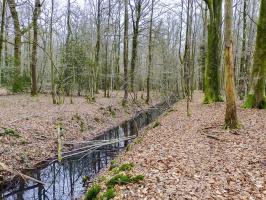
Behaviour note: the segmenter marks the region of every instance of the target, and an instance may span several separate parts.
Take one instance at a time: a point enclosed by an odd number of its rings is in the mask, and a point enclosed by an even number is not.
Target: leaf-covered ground
[[[223,129],[223,124],[225,108],[224,103],[219,103],[212,105],[202,105],[202,95],[197,93],[191,106],[193,115],[189,119],[186,115],[186,105],[185,101],[177,103],[173,110],[159,119],[161,125],[145,131],[140,141],[133,145],[131,150],[119,157],[120,162],[132,162],[136,164],[133,174],[145,174],[145,180],[140,184],[135,184],[117,187],[117,195],[115,199],[123,199],[136,200],[145,199],[149,200],[158,199],[168,200],[166,199],[189,199],[193,200],[204,199],[211,199],[220,200],[224,199],[241,200],[261,200],[266,199],[266,110],[243,110],[238,104],[238,114],[241,125],[241,129],[234,131],[228,131]]]
[[[52,105],[50,95],[40,95],[37,97],[32,97],[28,95],[14,95],[0,96],[0,162],[4,163],[9,167],[18,170],[32,168],[37,163],[55,155],[57,151],[57,133],[56,126],[59,121],[62,123],[64,143],[85,141],[91,139],[103,131],[116,125],[132,117],[136,112],[146,108],[150,105],[145,104],[143,99],[140,98],[141,94],[139,94],[139,100],[137,104],[130,101],[127,107],[122,107],[123,92],[114,92],[111,98],[104,98],[102,93],[97,96],[95,103],[88,103],[84,97],[74,97],[74,104],[70,104],[70,99],[66,97],[65,104],[61,105]],[[8,177],[7,173],[0,169],[0,181]],[[154,105],[161,99],[153,93]]]

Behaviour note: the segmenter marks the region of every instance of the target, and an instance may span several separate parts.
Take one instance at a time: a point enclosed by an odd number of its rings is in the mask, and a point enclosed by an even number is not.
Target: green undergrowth
[[[89,189],[88,190],[85,195],[84,200],[106,200],[113,199],[116,195],[115,185],[121,185],[134,184],[138,183],[143,180],[144,180],[144,176],[143,175],[139,175],[133,176],[130,172],[134,167],[134,163],[126,163],[119,165],[116,160],[113,160],[110,165],[109,171],[107,175],[99,177],[97,181],[97,184],[95,184]]]

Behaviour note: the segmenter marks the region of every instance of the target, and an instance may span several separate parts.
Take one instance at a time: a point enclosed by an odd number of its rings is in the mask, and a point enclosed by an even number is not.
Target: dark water
[[[18,180],[6,185],[5,189],[0,190],[0,199],[9,200],[70,200],[79,199],[84,194],[86,187],[83,183],[83,176],[89,176],[92,181],[102,168],[106,167],[111,160],[120,152],[124,150],[131,141],[127,141],[123,141],[113,144],[104,146],[92,151],[84,152],[80,154],[66,158],[60,163],[56,161],[48,163],[45,167],[29,172],[29,175],[45,183],[45,185],[37,184],[31,181],[26,181]],[[137,136],[139,130],[152,122],[176,101],[172,99],[151,108],[147,111],[138,113],[135,117],[130,120],[125,122],[119,126],[105,132],[101,135],[95,138],[94,140],[107,140],[121,138],[128,136]]]

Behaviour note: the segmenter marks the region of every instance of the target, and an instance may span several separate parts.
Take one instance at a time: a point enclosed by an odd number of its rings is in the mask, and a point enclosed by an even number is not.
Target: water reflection
[[[109,162],[121,151],[125,149],[125,147],[132,141],[122,141],[111,145],[107,145],[91,152],[87,152],[64,159],[60,164],[58,162],[54,162],[43,168],[31,172],[30,175],[46,184],[44,186],[30,181],[18,181],[17,183],[13,183],[3,191],[0,191],[0,199],[11,200],[70,200],[79,199],[84,193],[86,188],[83,183],[83,176],[90,177],[90,180],[93,180],[100,170],[108,165]],[[122,125],[110,130],[99,136],[94,140],[107,140],[120,138],[128,136],[137,135],[139,129],[140,129],[156,119],[165,109],[169,108],[169,104],[162,104],[146,112],[139,113],[131,120],[122,124]]]

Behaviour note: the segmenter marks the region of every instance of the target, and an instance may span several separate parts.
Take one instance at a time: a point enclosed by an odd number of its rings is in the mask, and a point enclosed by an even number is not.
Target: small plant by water
[[[108,177],[104,176],[100,177],[98,180],[98,184],[94,184],[87,192],[85,195],[84,200],[106,200],[113,199],[116,195],[115,186],[118,185],[124,185],[137,183],[145,179],[143,175],[132,176],[132,175],[128,173],[133,169],[134,165],[133,163],[125,163],[121,165],[118,165],[117,160],[112,160],[111,163],[109,170],[109,174]],[[106,185],[102,188],[106,188],[106,190],[101,190],[100,184],[101,185]]]
[[[86,193],[84,199],[85,200],[97,200],[97,196],[100,192],[101,191],[101,187],[98,185],[93,185]]]
[[[0,132],[0,136],[9,136],[19,138],[20,137],[19,133],[15,130],[10,128],[4,128],[4,131],[2,132]]]

